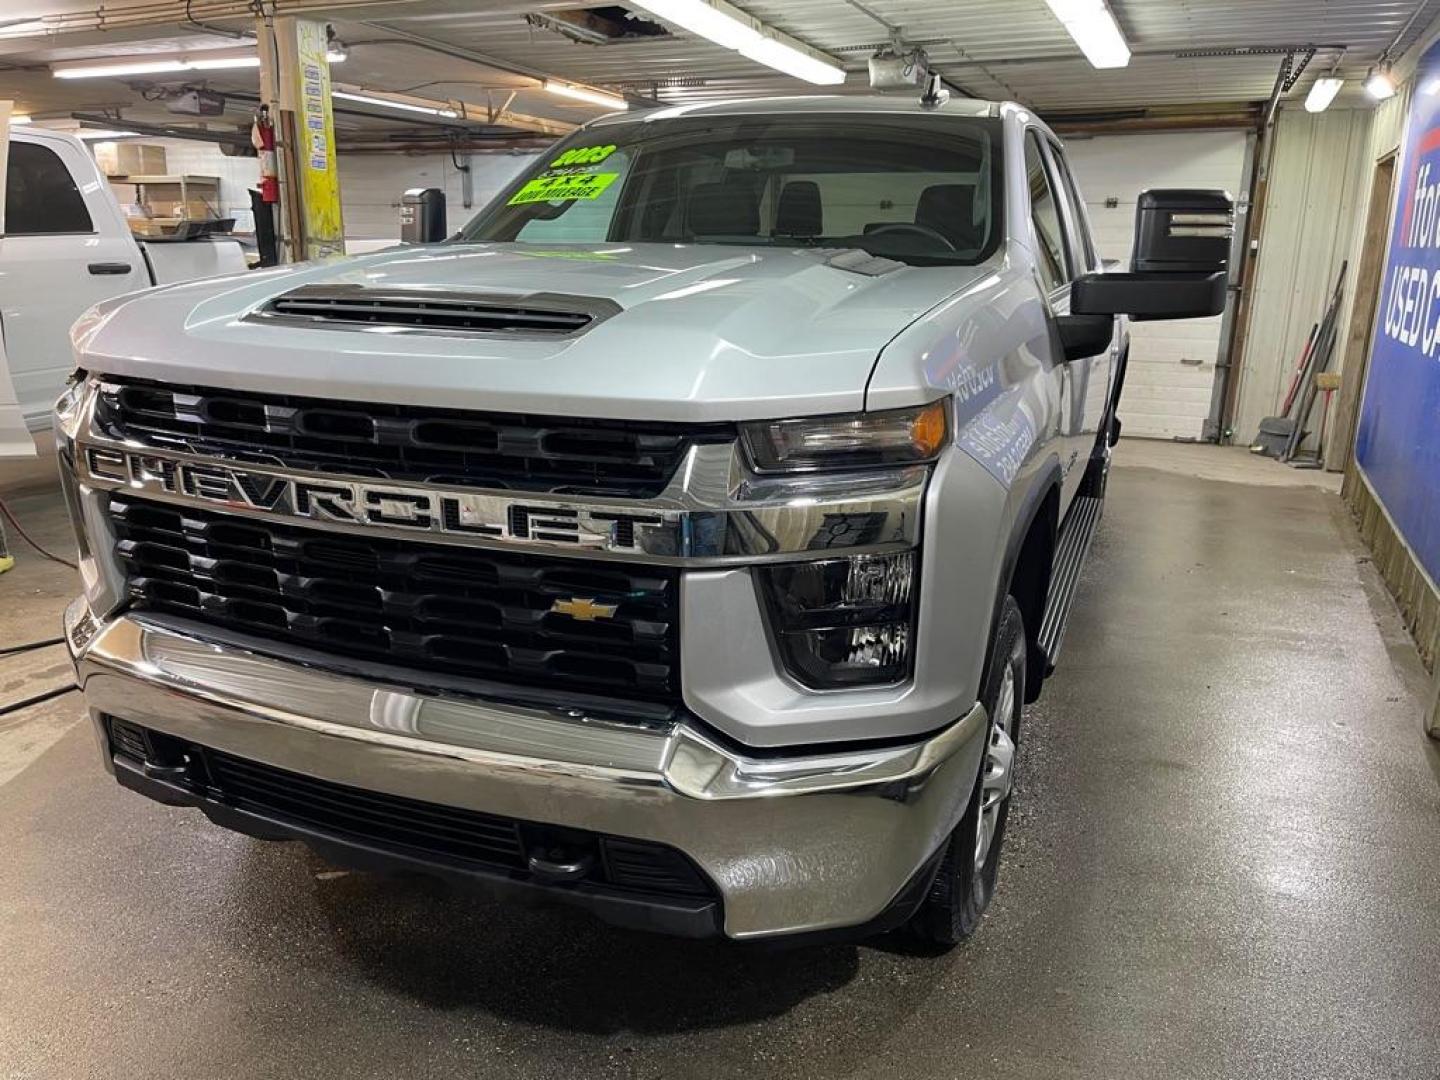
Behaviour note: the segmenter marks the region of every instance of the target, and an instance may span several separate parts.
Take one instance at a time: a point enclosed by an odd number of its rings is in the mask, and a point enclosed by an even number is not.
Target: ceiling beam
[[[333,89],[343,93],[369,96],[377,101],[394,101],[398,107],[417,106],[424,108],[445,109],[458,113],[458,117],[439,117],[425,122],[453,127],[477,124],[513,128],[529,133],[554,138],[567,135],[579,126],[575,123],[550,119],[517,112],[509,108],[513,93],[499,109],[489,101],[482,103],[469,102],[459,98],[429,98],[352,83],[336,82]],[[382,119],[397,119],[380,104],[367,108],[367,103],[346,101],[344,108],[349,113],[376,117]]]
[[[229,130],[199,128],[123,119],[109,115],[75,112],[70,114],[71,119],[105,128],[121,128],[143,136],[215,143],[225,143],[248,148],[252,146],[249,126]]]
[[[1118,111],[1110,115],[1100,112],[1081,117],[1070,117],[1041,114],[1055,133],[1063,137],[1141,132],[1235,129],[1254,130],[1259,116],[1258,110],[1242,106],[1228,108],[1220,106],[1209,112],[1164,113],[1139,110],[1130,112]]]
[[[418,34],[384,23],[363,20],[361,24],[388,36],[381,38],[352,43],[352,47],[356,44],[403,44],[464,60],[534,81],[542,88],[545,80],[554,80],[603,93],[614,92],[554,72],[541,70],[464,47],[454,45]],[[625,92],[624,97],[634,103],[647,107],[654,106],[654,101]]]

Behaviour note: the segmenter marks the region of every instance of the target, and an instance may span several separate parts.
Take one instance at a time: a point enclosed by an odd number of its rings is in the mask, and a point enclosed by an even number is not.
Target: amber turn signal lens
[[[947,434],[945,400],[940,400],[915,412],[911,424],[911,440],[918,457],[925,459],[933,457],[943,447]]]

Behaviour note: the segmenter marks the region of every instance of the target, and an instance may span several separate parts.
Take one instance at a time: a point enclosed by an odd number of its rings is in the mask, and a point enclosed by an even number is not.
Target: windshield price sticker
[[[610,156],[618,148],[613,144],[608,145],[570,148],[550,163],[550,168],[555,168],[578,165],[591,165],[600,163]]]
[[[555,175],[543,175],[526,183],[517,193],[508,200],[508,205],[521,205],[538,202],[556,201],[591,200],[598,198],[618,177],[619,173],[572,173]]]

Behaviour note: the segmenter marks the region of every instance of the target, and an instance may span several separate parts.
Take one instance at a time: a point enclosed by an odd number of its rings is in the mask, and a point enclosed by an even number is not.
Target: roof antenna
[[[920,106],[925,109],[935,109],[942,105],[949,100],[950,92],[944,85],[942,76],[936,72],[929,72],[926,78],[925,89],[919,101]]]

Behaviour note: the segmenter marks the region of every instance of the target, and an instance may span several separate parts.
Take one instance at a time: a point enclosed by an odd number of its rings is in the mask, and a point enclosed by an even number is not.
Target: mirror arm
[[[1108,352],[1114,335],[1115,319],[1114,315],[1080,314],[1056,315],[1055,320],[1062,348],[1063,362],[1067,363]]]

